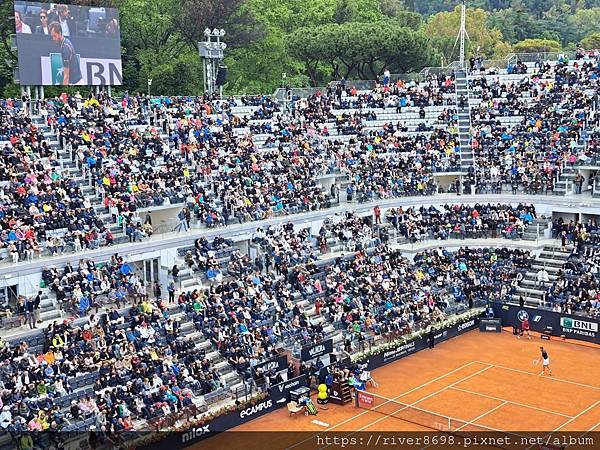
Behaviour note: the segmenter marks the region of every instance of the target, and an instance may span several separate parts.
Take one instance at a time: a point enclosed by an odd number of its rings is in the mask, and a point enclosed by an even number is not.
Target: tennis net
[[[446,432],[455,432],[462,431],[466,433],[476,431],[492,431],[496,432],[500,430],[474,424],[467,421],[440,414],[412,405],[406,404],[394,399],[384,397],[370,392],[362,391],[356,391],[355,404],[358,407],[406,421],[429,429]]]
[[[429,429],[460,436],[471,436],[475,433],[482,433],[506,436],[506,435],[521,438],[522,436],[513,432],[509,432],[474,423],[470,421],[459,419],[427,410],[413,405],[404,403],[394,399],[384,397],[371,392],[361,391],[356,391],[355,398],[355,405],[360,408],[375,412],[402,420]],[[505,448],[496,445],[494,447]]]

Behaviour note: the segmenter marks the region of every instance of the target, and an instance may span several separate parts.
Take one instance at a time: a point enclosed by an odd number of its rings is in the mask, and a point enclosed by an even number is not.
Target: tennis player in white
[[[550,376],[552,376],[552,372],[550,366],[549,367],[550,360],[547,352],[541,345],[540,349],[541,355],[539,356],[541,357],[536,360],[534,360],[534,364],[538,365],[541,359],[542,361],[543,365],[542,372],[539,374],[541,375],[545,374],[546,370],[547,369]]]

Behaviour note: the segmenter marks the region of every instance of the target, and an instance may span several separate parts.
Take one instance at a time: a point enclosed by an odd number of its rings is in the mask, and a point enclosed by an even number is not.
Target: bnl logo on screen
[[[122,85],[122,80],[121,60],[115,59],[82,58],[77,53],[77,60],[81,69],[82,79],[77,85]],[[49,57],[42,57],[42,79],[46,84],[59,85],[63,85],[63,66],[62,55],[59,53],[50,53]]]

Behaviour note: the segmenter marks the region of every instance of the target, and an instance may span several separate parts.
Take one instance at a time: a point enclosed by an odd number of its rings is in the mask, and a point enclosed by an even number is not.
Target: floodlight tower
[[[465,39],[470,40],[466,28],[466,0],[462,0],[461,11],[461,23],[459,32],[455,42],[454,48],[458,42],[459,44],[459,60],[460,68],[463,69],[465,68]]]
[[[222,96],[222,83],[217,83],[217,77],[218,73],[221,68],[221,64],[224,57],[224,51],[227,46],[225,42],[220,41],[226,34],[225,30],[216,28],[212,30],[207,27],[204,31],[205,40],[198,43],[199,54],[203,62],[203,69],[204,91],[211,95],[215,93],[218,85]]]

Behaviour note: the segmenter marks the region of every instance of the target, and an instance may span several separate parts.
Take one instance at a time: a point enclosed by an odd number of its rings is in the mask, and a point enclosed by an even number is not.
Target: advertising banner
[[[286,405],[291,390],[301,387],[307,386],[307,377],[303,375],[271,387],[271,395],[251,406],[219,416],[200,425],[183,432],[171,433],[164,439],[145,447],[154,450],[175,450],[184,448],[213,436],[221,432],[226,431],[277,409]]]
[[[278,372],[287,368],[287,363],[288,363],[286,355],[283,355],[258,364],[252,367],[252,373],[253,377],[256,377],[258,371],[262,370],[263,373],[267,373],[273,371]]]
[[[368,408],[374,406],[374,396],[368,392],[364,391],[357,390],[356,393],[356,399],[357,405]]]
[[[424,349],[428,347],[427,336],[423,336],[405,343],[399,343],[386,349],[381,352],[366,358],[361,362],[367,364],[367,367],[370,371]],[[436,345],[441,342],[477,328],[479,319],[473,318],[457,324],[449,326],[437,331],[434,336]]]
[[[487,318],[485,319],[481,318],[479,328],[481,332],[498,332],[498,333],[502,331],[502,320],[498,318]]]
[[[275,404],[282,406],[286,404],[288,400],[290,395],[290,391],[303,387],[307,387],[308,385],[307,379],[306,375],[301,375],[276,385],[272,386],[270,390],[271,397]]]
[[[494,312],[496,316],[501,318],[504,326],[519,327],[526,318],[529,320],[530,330],[538,332],[546,332],[552,330],[550,334],[553,336],[564,336],[565,338],[581,340],[600,344],[600,339],[599,328],[600,320],[592,318],[572,315],[545,310],[508,304],[494,303]]]
[[[329,339],[319,343],[306,346],[301,349],[301,361],[308,361],[330,353],[333,351],[333,339]]]
[[[114,8],[78,6],[54,3],[42,3],[16,0],[14,4],[15,26],[19,65],[19,80],[21,85],[122,85],[122,72],[119,11]]]

